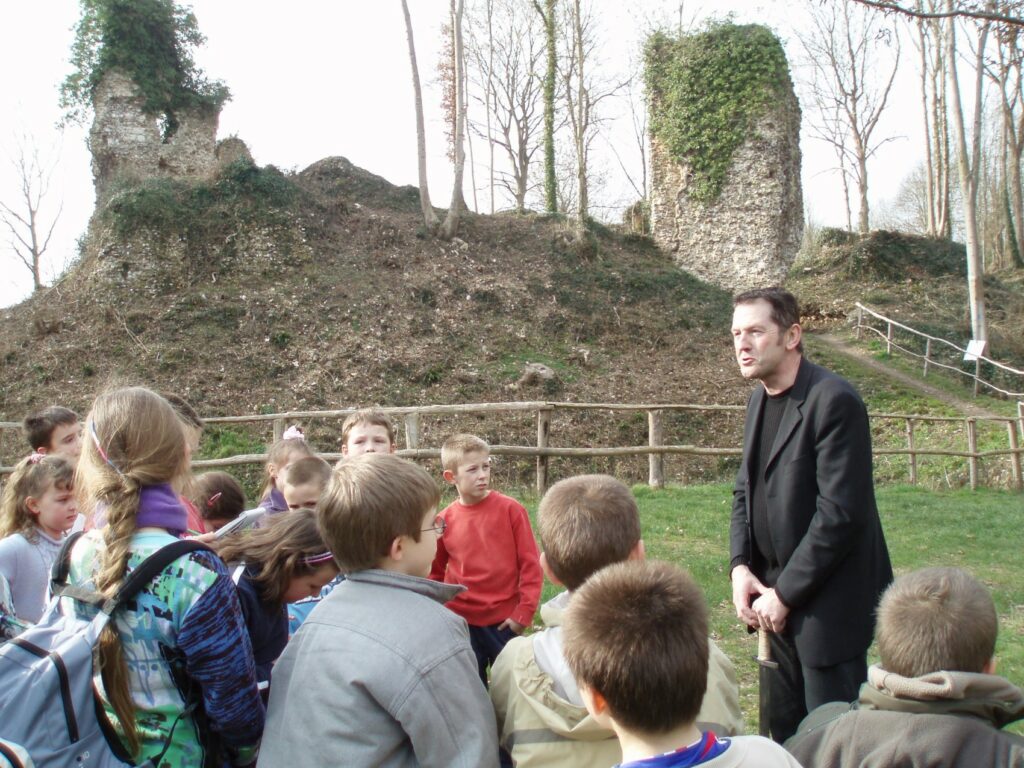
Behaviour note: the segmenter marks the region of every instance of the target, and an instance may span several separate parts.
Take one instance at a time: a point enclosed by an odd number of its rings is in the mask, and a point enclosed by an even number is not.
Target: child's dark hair
[[[291,462],[279,477],[284,479],[289,485],[294,486],[304,485],[308,483],[316,483],[322,489],[327,485],[332,469],[330,464],[319,456],[308,456]]]
[[[555,577],[570,590],[574,590],[595,572],[608,565],[625,560],[641,539],[641,530],[638,506],[629,488],[620,481],[608,475],[582,475],[561,480],[550,488],[541,500],[538,510],[538,528],[548,565]]]
[[[625,561],[600,570],[575,591],[567,609],[563,629],[565,659],[577,682],[601,694],[607,703],[610,715],[626,729],[645,734],[661,734],[696,720],[706,690],[709,658],[707,610],[703,593],[690,576],[673,564],[651,561]]]
[[[210,471],[195,477],[193,502],[204,520],[216,520],[229,521],[235,519],[244,511],[246,501],[244,491],[238,481],[230,473],[219,471]]]
[[[272,603],[280,602],[292,578],[311,574],[327,563],[336,565],[320,535],[314,510],[304,508],[273,516],[266,527],[232,533],[213,545],[224,562],[243,563],[259,570],[255,579],[266,601]]]
[[[0,505],[0,539],[18,532],[31,542],[37,539],[37,519],[27,505],[27,498],[40,498],[52,485],[63,491],[72,491],[75,468],[67,459],[57,454],[42,454],[34,453],[18,463],[6,484]]]
[[[205,424],[192,405],[179,395],[172,393],[162,393],[164,398],[169,402],[184,424],[200,431],[204,429]]]
[[[79,423],[79,416],[73,411],[63,406],[50,406],[26,417],[23,422],[23,429],[30,447],[34,451],[40,448],[49,448],[54,429],[58,426]]]

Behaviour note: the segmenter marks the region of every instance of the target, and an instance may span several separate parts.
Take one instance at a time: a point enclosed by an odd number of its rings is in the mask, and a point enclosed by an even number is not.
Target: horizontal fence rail
[[[857,310],[856,337],[860,340],[862,331],[871,331],[885,342],[887,354],[892,354],[893,349],[923,361],[922,376],[927,376],[931,366],[955,372],[973,379],[975,397],[980,385],[1010,398],[1024,398],[1024,372],[982,355],[977,356],[973,373],[964,370],[960,365],[942,361],[938,358],[944,350],[947,354],[946,360],[955,363],[963,360],[967,350],[950,341],[924,333],[877,312],[859,302],[855,303]],[[1002,373],[1007,380],[1014,383],[1011,388],[1004,388],[981,377],[981,368],[983,363]],[[925,346],[923,353],[911,349],[905,344],[897,343],[895,333],[898,329]],[[885,324],[885,332],[864,321],[865,314]]]
[[[421,417],[498,413],[531,415],[536,424],[536,443],[531,445],[492,444],[491,453],[497,456],[535,458],[536,491],[542,494],[548,485],[551,458],[648,457],[648,485],[661,488],[665,482],[665,459],[672,456],[737,457],[742,454],[740,428],[746,408],[742,405],[579,403],[534,401],[520,402],[388,407],[379,409],[394,419],[397,426],[404,426],[405,445],[398,455],[418,459],[436,459],[440,454],[439,446],[421,445]],[[1019,490],[1024,488],[1020,434],[1024,434],[1024,407],[1018,405],[1018,417],[949,417],[915,414],[869,413],[873,426],[901,436],[900,446],[877,445],[872,449],[875,457],[908,456],[907,476],[911,484],[919,481],[919,457],[943,457],[960,458],[966,461],[970,488],[976,488],[980,478],[980,462],[1009,456],[1009,481]],[[561,412],[597,412],[646,413],[647,445],[582,447],[552,446],[552,415]],[[669,412],[718,413],[735,417],[737,425],[733,436],[726,436],[733,444],[724,446],[666,444],[664,436],[664,414]],[[216,416],[203,419],[208,424],[270,424],[274,441],[280,439],[288,423],[306,419],[344,420],[356,408],[333,410],[302,411],[242,416]],[[918,426],[941,423],[961,425],[966,448],[924,446],[919,439]],[[248,453],[215,459],[194,460],[192,466],[199,469],[261,464],[267,461],[267,453]],[[978,449],[978,425],[989,423],[1006,425],[1006,448]],[[12,422],[0,422],[0,431],[20,429],[22,425]],[[330,461],[342,458],[339,452],[321,452],[321,456]],[[12,466],[0,467],[0,475],[12,472]]]

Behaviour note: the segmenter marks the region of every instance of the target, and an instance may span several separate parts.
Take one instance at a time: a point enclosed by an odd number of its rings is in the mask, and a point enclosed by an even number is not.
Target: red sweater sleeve
[[[526,510],[520,504],[513,504],[510,510],[511,523],[516,546],[519,578],[519,600],[516,608],[510,617],[514,621],[527,627],[531,625],[539,603],[543,582],[543,576],[539,561],[539,553]]]
[[[432,563],[429,578],[436,581],[445,582],[445,575],[449,557],[447,549],[445,546],[443,537],[438,537],[437,542],[437,548],[435,558]]]

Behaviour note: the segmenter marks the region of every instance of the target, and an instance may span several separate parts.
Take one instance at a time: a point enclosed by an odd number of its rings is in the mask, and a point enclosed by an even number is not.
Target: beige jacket
[[[495,709],[500,744],[510,753],[517,768],[567,767],[610,768],[622,760],[621,750],[615,734],[597,724],[586,711],[561,652],[561,613],[567,603],[569,593],[563,593],[541,607],[541,616],[549,628],[528,636],[515,638],[503,650],[491,670],[490,695]],[[722,737],[744,732],[736,679],[730,659],[710,640],[708,687],[698,719],[698,726]]]

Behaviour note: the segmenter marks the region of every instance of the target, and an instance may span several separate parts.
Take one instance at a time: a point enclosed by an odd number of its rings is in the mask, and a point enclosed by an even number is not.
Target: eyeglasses
[[[434,531],[438,536],[442,536],[445,532],[447,528],[446,520],[440,515],[437,515],[434,519],[434,525],[430,527],[421,530],[421,532]]]

